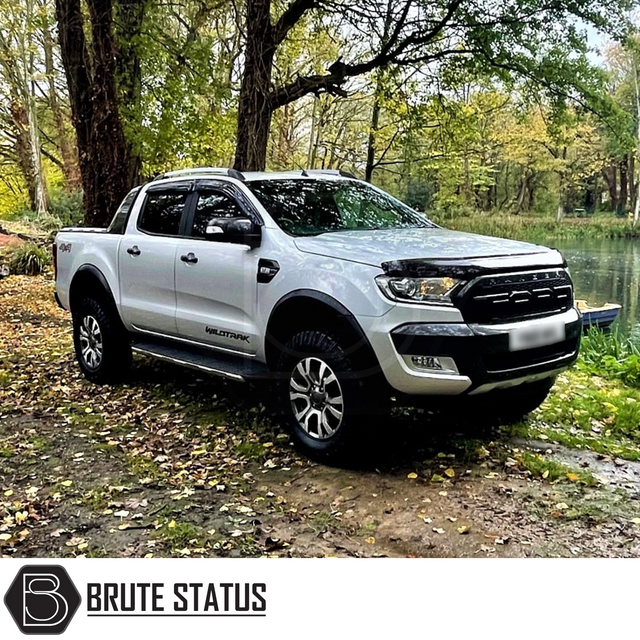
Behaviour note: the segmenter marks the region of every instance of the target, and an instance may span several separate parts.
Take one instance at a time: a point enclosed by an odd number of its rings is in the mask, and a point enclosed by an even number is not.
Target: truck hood
[[[563,259],[558,252],[539,245],[523,242],[448,230],[441,228],[414,228],[365,231],[347,231],[321,234],[317,236],[296,238],[295,243],[300,251],[376,266],[380,266],[384,263],[393,263],[407,261],[442,262],[447,263],[463,261],[469,263],[490,261],[495,258],[514,258],[518,264],[563,264]],[[531,256],[523,259],[522,256]]]

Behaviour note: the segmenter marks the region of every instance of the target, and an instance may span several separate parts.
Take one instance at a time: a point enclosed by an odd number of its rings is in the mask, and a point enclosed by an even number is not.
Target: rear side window
[[[133,205],[140,190],[140,187],[136,187],[125,197],[115,214],[109,227],[108,228],[108,233],[119,234],[124,234],[129,216]]]
[[[200,191],[195,211],[192,231],[191,236],[198,238],[204,238],[207,225],[214,218],[231,218],[243,215],[242,211],[236,201],[227,195],[216,191]]]
[[[167,192],[159,191],[148,192],[144,208],[138,223],[139,230],[154,234],[174,236],[179,235],[180,225],[188,193],[176,191]]]

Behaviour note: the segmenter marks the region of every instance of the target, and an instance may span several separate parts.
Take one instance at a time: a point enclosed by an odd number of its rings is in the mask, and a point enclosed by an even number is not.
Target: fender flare
[[[269,336],[269,329],[274,317],[283,304],[297,298],[305,298],[314,300],[327,306],[348,323],[350,327],[358,337],[359,340],[372,360],[370,364],[379,367],[378,359],[366,334],[353,314],[349,309],[340,302],[328,294],[311,289],[296,289],[286,294],[276,302],[272,309],[266,326],[265,335],[265,346],[268,350]]]
[[[87,263],[85,263],[77,269],[71,281],[69,290],[70,294],[69,299],[69,307],[72,312],[73,300],[74,283],[77,283],[77,279],[82,276],[82,274],[90,275],[96,278],[112,304],[117,307],[110,285],[101,270],[94,265]]]

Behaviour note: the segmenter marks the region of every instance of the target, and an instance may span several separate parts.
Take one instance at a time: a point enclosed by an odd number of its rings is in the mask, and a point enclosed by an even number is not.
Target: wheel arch
[[[90,292],[94,298],[97,296],[107,301],[117,309],[114,296],[110,286],[105,276],[100,269],[91,264],[82,264],[76,271],[72,279],[69,290],[69,307],[72,313],[82,299]]]
[[[348,353],[357,352],[365,369],[379,368],[378,360],[364,331],[353,314],[340,302],[328,294],[310,289],[299,289],[290,292],[281,298],[273,307],[267,325],[265,335],[265,352],[267,363],[274,370],[281,351],[286,343],[296,332],[304,330],[330,330],[342,343]]]

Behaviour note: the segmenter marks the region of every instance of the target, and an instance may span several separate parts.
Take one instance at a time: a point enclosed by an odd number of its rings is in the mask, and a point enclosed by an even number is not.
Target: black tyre
[[[100,384],[120,381],[127,373],[131,364],[132,354],[129,339],[113,304],[103,299],[85,298],[73,311],[73,332],[76,357],[83,373],[89,381]]]
[[[524,384],[514,387],[491,392],[480,398],[481,405],[480,410],[487,420],[504,424],[509,424],[523,420],[527,415],[539,407],[547,397],[555,381],[555,377],[551,377],[538,381]]]
[[[381,399],[374,376],[359,375],[355,357],[347,354],[334,337],[321,331],[310,330],[298,333],[289,340],[281,354],[278,367],[281,377],[279,381],[279,395],[289,423],[294,441],[305,453],[315,458],[337,461],[342,460],[346,454],[364,453],[374,439],[374,431],[381,415],[386,413],[386,405]]]

